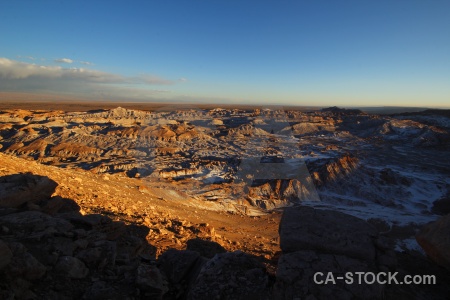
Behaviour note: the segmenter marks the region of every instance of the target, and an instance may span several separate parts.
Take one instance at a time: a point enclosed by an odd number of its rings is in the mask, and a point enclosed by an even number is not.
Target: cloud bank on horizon
[[[86,61],[78,61],[68,58],[53,59],[54,64],[40,64],[34,63],[37,59],[31,56],[27,56],[23,58],[33,61],[32,63],[0,57],[0,92],[20,92],[43,94],[56,94],[94,100],[147,101],[167,101],[234,103],[273,104],[315,106],[369,106],[358,99],[349,105],[336,104],[331,101],[325,103],[311,95],[311,99],[297,103],[288,102],[280,103],[276,101],[254,101],[246,99],[242,100],[223,96],[208,97],[174,93],[171,88],[179,84],[188,84],[190,80],[184,77],[175,80],[161,77],[156,75],[144,73],[128,76],[92,69],[93,63]],[[405,106],[450,108],[450,104],[438,105],[411,101],[406,104],[374,102],[371,106]],[[41,57],[40,62],[52,61]],[[85,67],[73,67],[76,63]]]
[[[99,96],[114,99],[121,98],[128,99],[148,99],[160,94],[171,92],[166,89],[155,89],[154,86],[163,85],[165,86],[187,81],[186,77],[178,80],[167,79],[151,74],[141,74],[129,77],[125,76],[92,69],[73,67],[69,68],[58,65],[46,65],[24,62],[0,57],[0,90],[5,91],[28,92],[57,92],[71,94],[90,98]],[[55,63],[73,64],[74,60],[68,58],[54,59]],[[80,64],[89,66],[94,64],[80,60]]]

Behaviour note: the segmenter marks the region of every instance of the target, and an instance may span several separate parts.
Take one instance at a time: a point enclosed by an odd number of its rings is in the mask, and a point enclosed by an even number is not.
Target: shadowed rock
[[[29,174],[15,174],[1,177],[0,180],[0,207],[9,207],[13,208],[18,207],[27,202],[35,203],[50,198],[57,186],[56,182],[44,176]]]
[[[283,252],[279,260],[276,276],[277,280],[274,287],[274,299],[294,299],[298,297],[302,299],[383,299],[384,291],[384,286],[377,283],[369,284],[362,281],[358,282],[355,276],[353,283],[335,279],[325,284],[320,284],[314,281],[314,276],[318,271],[323,273],[316,279],[324,281],[329,272],[335,276],[343,276],[348,272],[369,272],[376,273],[381,270],[385,271],[395,268],[397,262],[395,253],[389,249],[388,244],[385,240],[379,237],[376,229],[365,221],[349,215],[334,211],[316,209],[308,207],[292,207],[286,209],[280,223],[280,246]]]
[[[170,298],[170,296],[176,298],[180,295],[186,295],[193,282],[199,273],[202,266],[206,260],[200,256],[198,252],[187,250],[182,251],[173,249],[169,249],[161,255],[158,261],[159,268],[169,281],[169,291],[166,297]]]
[[[237,251],[232,253],[224,253],[216,255],[203,266],[188,295],[187,299],[212,299],[255,300],[270,299],[270,292],[268,282],[268,275],[263,265],[253,257],[242,252]]]
[[[173,249],[169,249],[161,255],[158,261],[160,268],[170,281],[176,283],[180,282],[188,274],[192,267],[200,256],[197,252],[191,251],[181,251]]]
[[[370,261],[374,260],[376,252],[373,240],[377,235],[376,229],[365,221],[343,213],[335,211],[314,209],[309,207],[293,207],[285,209],[280,225],[280,246],[284,253],[306,250],[312,250],[323,253],[329,253],[345,255],[349,257]]]
[[[450,215],[442,217],[437,221],[429,224],[422,228],[420,232],[416,235],[416,239],[420,246],[423,248],[427,255],[429,257],[435,262],[440,265],[450,270]]]
[[[148,233],[148,228],[144,226],[132,225],[114,221],[106,216],[98,214],[79,214],[79,206],[72,200],[59,197],[50,198],[55,188],[51,183],[51,189],[44,186],[44,193],[36,192],[33,205],[21,205],[18,209],[2,208],[0,218],[0,299],[83,299],[123,299],[130,295],[146,297],[157,299],[167,291],[163,284],[159,289],[158,284],[164,282],[156,266],[149,269],[142,265],[140,256],[144,255],[146,260],[152,260],[154,249],[145,239]],[[4,190],[11,191],[17,201],[8,204],[26,203],[19,198],[27,195],[35,187],[43,183],[54,182],[47,178],[26,174],[0,177],[1,184],[6,182],[7,190],[3,184]],[[156,280],[152,277],[155,272],[160,275],[161,280]],[[94,284],[100,278],[107,281],[102,284]],[[31,182],[37,185],[30,184],[31,188],[26,184]],[[15,189],[14,184],[20,186]]]
[[[333,279],[336,281],[330,281],[325,284],[319,284],[314,281],[314,276],[318,271],[322,274],[315,278],[319,281],[325,282],[329,271],[333,273],[335,277],[342,276],[347,272],[375,272],[376,270],[367,262],[347,257],[342,255],[322,254],[305,250],[282,255],[278,263],[277,276],[277,282],[274,288],[274,299],[294,299],[301,296],[308,297],[315,297],[311,299],[382,299],[383,295],[383,287],[378,284],[362,284],[358,282],[357,276],[353,277],[353,282],[346,283],[344,280]]]
[[[137,277],[136,282],[139,287],[145,296],[149,299],[162,299],[162,296],[168,291],[167,284],[159,270],[156,266],[152,265],[140,264],[137,270]]]
[[[82,261],[74,257],[68,256],[64,256],[59,259],[59,260],[55,267],[55,271],[59,273],[63,276],[67,276],[70,278],[74,278],[79,279],[83,278],[87,276],[89,272],[89,270]]]
[[[431,211],[436,214],[443,215],[450,214],[450,192],[448,192],[448,194],[444,197],[434,202]]]
[[[21,236],[31,236],[36,237],[51,233],[58,232],[64,233],[72,229],[73,225],[67,221],[63,219],[58,218],[54,218],[46,214],[36,211],[25,211],[0,217],[0,225],[5,226],[11,230],[17,232],[17,235]]]
[[[197,252],[202,256],[207,258],[211,258],[215,255],[221,253],[225,253],[226,249],[216,242],[196,238],[187,241],[187,250],[189,250]]]
[[[0,271],[9,264],[13,255],[7,244],[1,240],[0,241]]]

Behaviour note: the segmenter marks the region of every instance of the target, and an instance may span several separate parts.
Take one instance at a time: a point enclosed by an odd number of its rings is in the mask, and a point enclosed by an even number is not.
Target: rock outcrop
[[[419,244],[424,250],[429,258],[433,260],[436,263],[446,268],[450,271],[450,215],[446,215],[435,222],[425,225],[416,236],[416,239]]]
[[[1,182],[7,185],[7,197],[3,197],[0,212],[0,299],[83,299],[123,299],[130,295],[155,295],[155,289],[161,295],[166,292],[164,279],[154,283],[150,292],[143,278],[142,256],[148,258],[155,257],[155,250],[145,239],[146,235],[137,234],[136,226],[113,221],[108,217],[100,215],[80,215],[78,205],[67,205],[68,199],[64,200],[58,197],[50,198],[56,186],[55,182],[45,177],[28,174],[19,174],[0,178]],[[50,205],[54,199],[57,205]]]
[[[316,185],[322,185],[329,182],[333,182],[350,174],[358,167],[359,160],[355,157],[350,155],[345,155],[336,159],[328,160],[319,160],[312,162],[308,163],[308,167],[312,173],[312,177],[314,178]]]
[[[308,207],[296,207],[285,209],[280,225],[280,246],[283,251],[288,253],[303,250],[310,250],[325,253],[338,254],[368,261],[373,261],[376,256],[376,249],[374,244],[374,240],[378,234],[375,228],[366,222],[355,217],[338,212],[329,210],[321,210]]]
[[[450,189],[445,196],[437,200],[433,203],[432,212],[436,214],[443,215],[445,215],[450,214]]]
[[[261,262],[247,254],[238,251],[231,253],[227,253],[217,254],[203,265],[188,294],[187,299],[191,300],[202,299],[234,299],[239,300],[262,299],[270,299],[269,278],[264,266]]]
[[[365,221],[336,211],[322,210],[306,207],[293,207],[285,209],[280,225],[280,246],[283,253],[278,261],[277,279],[274,289],[274,299],[292,299],[296,297],[318,299],[328,299],[332,297],[338,299],[352,299],[356,298],[373,299],[383,299],[384,286],[377,284],[373,285],[339,280],[325,284],[314,283],[315,274],[320,271],[322,275],[318,280],[324,280],[329,271],[336,276],[342,276],[348,272],[370,272],[387,271],[396,267],[396,257],[394,252],[389,249],[389,244],[379,236],[377,230]]]
[[[0,207],[16,208],[26,203],[34,203],[50,197],[55,190],[57,183],[46,177],[27,174],[15,174],[8,176],[4,176],[0,178]]]
[[[248,195],[250,203],[254,206],[269,210],[274,208],[287,206],[291,203],[297,203],[309,199],[309,195],[310,191],[297,179],[274,179],[270,180],[256,180],[251,187],[248,188]]]

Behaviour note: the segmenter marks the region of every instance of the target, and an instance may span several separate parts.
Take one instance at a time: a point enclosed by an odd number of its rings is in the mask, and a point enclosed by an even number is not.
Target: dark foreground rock
[[[412,257],[409,253],[395,253],[392,249],[392,243],[373,226],[364,221],[342,213],[305,207],[286,208],[280,224],[280,241],[282,252],[279,258],[276,274],[267,271],[264,259],[238,251],[230,252],[214,241],[214,228],[206,224],[184,224],[197,236],[186,241],[186,250],[168,249],[157,258],[157,249],[152,244],[148,227],[116,221],[102,214],[83,215],[74,201],[51,196],[49,189],[32,200],[4,202],[0,210],[0,299],[156,299],[169,300],[174,299],[193,300],[230,299],[235,300],[274,299],[445,299],[450,294],[449,273],[445,270],[419,256]],[[315,273],[322,272],[316,279],[324,282],[329,272],[337,276],[343,276],[348,272],[390,272],[398,272],[402,275],[429,274],[438,274],[438,284],[431,286],[388,286],[376,284],[359,284],[355,276],[352,284],[339,279],[326,283],[314,282]],[[447,266],[449,217],[445,218],[424,228],[418,236],[430,257],[443,266]],[[181,235],[180,224],[172,221],[170,227]],[[27,173],[25,182],[42,181],[40,177],[35,179]],[[401,259],[399,265],[397,259],[399,254]]]
[[[450,214],[450,192],[446,192],[448,193],[443,197],[440,199],[435,201],[431,210],[433,213],[441,215],[445,215]]]
[[[308,297],[312,299],[383,299],[384,287],[378,284],[359,284],[356,275],[351,283],[347,283],[343,280],[335,279],[339,276],[345,276],[346,272],[374,272],[377,270],[371,263],[341,255],[325,254],[317,253],[313,251],[306,250],[283,254],[280,258],[277,271],[277,281],[275,285],[275,299],[292,299]],[[327,281],[328,272],[332,273],[334,277],[333,280]],[[319,284],[313,281],[315,274],[317,281],[323,282],[323,284]]]
[[[359,284],[355,278],[354,283],[347,283],[343,280],[330,281],[326,284],[320,284],[314,281],[314,275],[318,272],[323,273],[315,279],[324,282],[328,273],[331,272],[335,277],[344,275],[348,272],[373,272],[388,271],[394,269],[397,263],[395,253],[389,249],[389,243],[380,236],[375,228],[363,220],[339,212],[327,210],[320,210],[308,207],[293,207],[285,209],[280,225],[280,245],[283,253],[278,262],[277,277],[274,289],[274,299],[293,299],[297,298],[326,299],[332,298],[337,299],[382,299],[384,294],[384,286],[379,284]]]
[[[150,244],[148,227],[116,221],[102,214],[90,214],[84,215],[79,212],[80,208],[73,200],[50,196],[55,189],[52,183],[48,189],[44,184],[53,182],[39,176],[35,178],[30,174],[20,174],[0,182],[7,182],[8,189],[11,201],[3,201],[0,210],[0,299],[188,299],[209,299],[216,294],[224,299],[262,299],[270,294],[265,267],[256,258],[240,252],[229,253],[219,244],[213,241],[214,228],[205,223],[187,225],[197,237],[186,241],[187,250],[179,250],[171,249],[165,252],[157,259],[157,249]],[[31,199],[27,201],[29,194],[20,192],[32,190],[37,186],[43,188],[42,192],[36,192]],[[16,189],[12,184],[19,184],[20,188]],[[174,231],[177,224],[171,224]]]
[[[416,235],[416,239],[419,244],[424,250],[429,258],[431,259],[439,265],[445,268],[450,271],[450,215],[447,215],[434,222],[427,225]]]
[[[218,254],[204,264],[190,290],[187,299],[193,300],[200,299],[258,300],[271,299],[268,275],[263,264],[249,255],[239,251],[231,253],[226,253]]]
[[[148,280],[154,274],[143,267],[141,255],[155,259],[155,251],[146,240],[146,234],[136,234],[136,225],[126,225],[102,215],[82,215],[74,201],[51,196],[56,186],[54,182],[44,177],[27,174],[17,174],[0,178],[0,187],[8,193],[2,194],[0,212],[0,299],[122,299],[143,297],[148,294],[155,295],[158,288],[160,297],[167,291],[163,284],[164,280],[161,275],[161,282]]]
[[[57,183],[50,179],[44,176],[40,176],[29,174],[13,174],[15,175],[4,176],[0,178],[0,207],[10,207],[15,208],[27,203],[34,203],[51,197],[52,194],[57,186]]]
[[[280,246],[283,251],[287,253],[302,250],[311,250],[324,253],[340,254],[358,259],[370,261],[374,260],[376,256],[376,249],[374,240],[377,236],[377,231],[374,227],[363,220],[335,211],[314,209],[310,207],[298,207],[285,209],[280,225]]]
[[[206,258],[211,258],[215,256],[216,254],[223,253],[227,252],[225,248],[223,248],[220,244],[210,241],[198,238],[197,238],[187,241],[187,250],[197,251],[200,255]]]

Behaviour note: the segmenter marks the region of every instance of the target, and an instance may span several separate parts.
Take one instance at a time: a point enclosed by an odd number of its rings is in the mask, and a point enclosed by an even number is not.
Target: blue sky
[[[231,0],[137,1],[19,1],[6,0],[0,2],[0,91],[62,94],[97,99],[124,100],[225,102],[262,104],[271,103],[298,105],[378,106],[382,105],[450,107],[450,1],[235,1]]]

